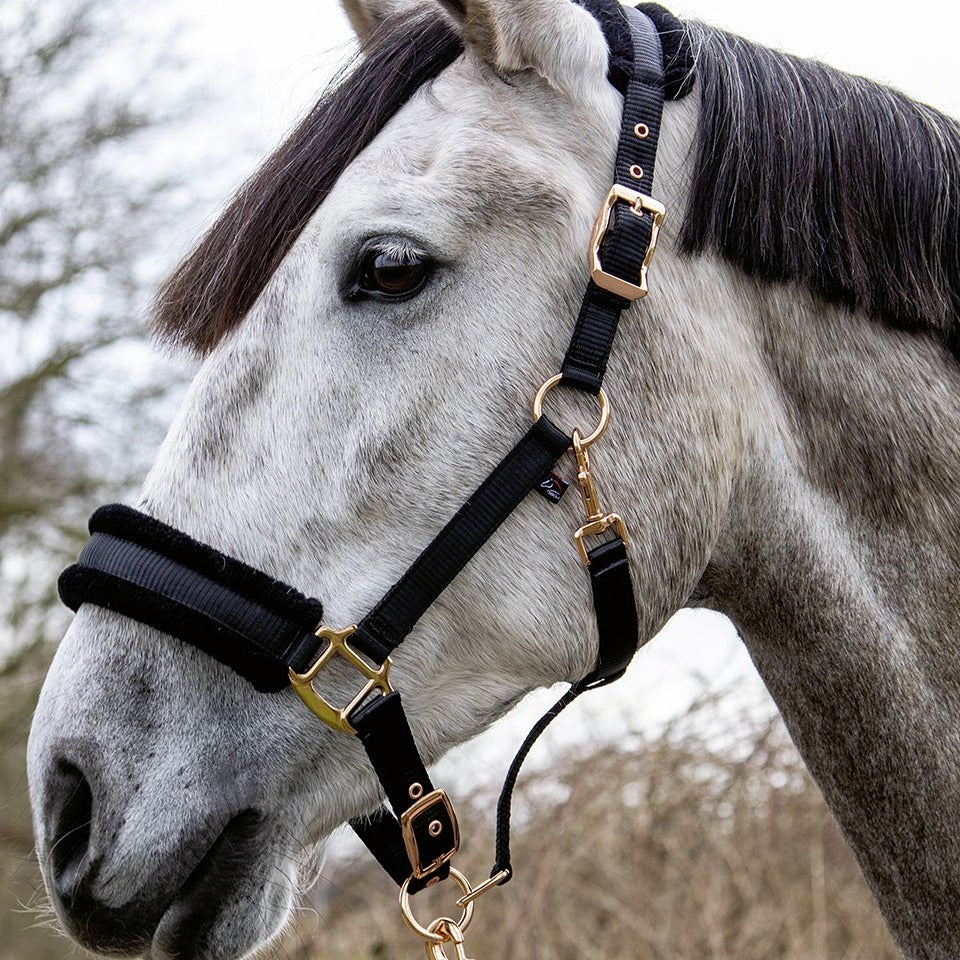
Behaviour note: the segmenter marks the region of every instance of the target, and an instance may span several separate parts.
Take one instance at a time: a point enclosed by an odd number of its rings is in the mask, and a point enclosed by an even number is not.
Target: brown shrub
[[[514,839],[515,880],[482,900],[467,936],[467,953],[483,960],[581,960],[588,957],[622,960],[893,960],[898,956],[855,862],[778,719],[732,710],[729,698],[707,698],[655,737],[631,736],[629,744],[558,751],[549,768],[523,778],[517,800]],[[331,865],[311,896],[317,913],[306,913],[279,950],[282,955],[300,960],[399,960],[420,955],[418,942],[398,917],[395,889],[369,857]],[[457,863],[472,879],[485,877],[491,863],[493,794],[458,800],[464,846]],[[444,914],[453,910],[442,887],[415,898],[425,920],[433,916],[425,896]]]

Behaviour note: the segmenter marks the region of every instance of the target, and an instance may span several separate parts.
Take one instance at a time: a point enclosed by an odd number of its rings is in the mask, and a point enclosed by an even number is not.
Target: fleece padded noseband
[[[83,602],[92,603],[143,622],[200,649],[241,674],[261,692],[276,692],[289,686],[288,664],[300,661],[302,648],[316,649],[315,631],[323,616],[322,602],[307,597],[292,587],[149,516],[125,506],[115,504],[99,508],[88,522],[91,536],[76,563],[63,571],[58,584],[61,600],[75,612]]]

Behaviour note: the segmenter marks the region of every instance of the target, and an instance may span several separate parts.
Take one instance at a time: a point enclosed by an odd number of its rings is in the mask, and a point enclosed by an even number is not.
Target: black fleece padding
[[[653,21],[659,34],[663,52],[664,80],[664,94],[666,99],[680,99],[689,93],[693,84],[693,60],[683,23],[668,10],[656,3],[639,3],[636,7]],[[609,49],[608,79],[615,88],[624,94],[633,68],[633,49],[630,31],[618,0],[577,0],[599,23]]]
[[[668,10],[656,3],[646,2],[636,5],[638,9],[652,20],[657,29],[662,47],[664,79],[664,94],[666,99],[671,100],[681,99],[691,92],[694,81],[694,61],[684,24]]]
[[[575,0],[596,19],[606,40],[609,51],[608,76],[609,82],[623,94],[631,74],[633,59],[633,48],[630,32],[618,0]]]
[[[89,521],[89,532],[110,534],[156,551],[227,587],[256,597],[258,602],[280,615],[320,623],[323,608],[319,600],[307,597],[295,589],[263,572],[190,537],[181,531],[153,517],[121,504],[109,504],[96,509]]]
[[[274,692],[285,688],[289,682],[285,664],[303,643],[314,641],[313,632],[322,620],[322,604],[287,585],[151,517],[119,504],[98,509],[89,521],[92,538],[76,564],[63,571],[58,584],[61,600],[74,611],[83,603],[92,603],[150,625],[198,648],[236,670],[262,692]]]

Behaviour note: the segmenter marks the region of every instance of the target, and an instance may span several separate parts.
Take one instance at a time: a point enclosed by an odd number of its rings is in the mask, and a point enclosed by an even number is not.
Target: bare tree
[[[157,85],[134,73],[119,79],[105,70],[120,40],[115,36],[118,6],[108,0],[70,0],[48,6],[10,0],[0,15],[0,344],[0,616],[6,615],[8,630],[0,632],[0,644],[22,643],[43,632],[45,601],[51,600],[52,571],[73,551],[92,502],[123,489],[143,466],[145,452],[155,444],[151,403],[164,389],[154,362],[142,347],[141,305],[156,274],[152,239],[170,211],[171,183],[161,174],[144,172],[144,141],[170,120],[149,103]]]

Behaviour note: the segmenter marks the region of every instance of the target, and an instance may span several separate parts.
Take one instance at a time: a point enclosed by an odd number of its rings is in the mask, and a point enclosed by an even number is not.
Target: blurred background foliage
[[[635,732],[623,742],[547,749],[550,761],[520,780],[512,847],[515,879],[480,902],[466,938],[467,954],[486,960],[585,960],[894,960],[899,957],[852,856],[781,723],[765,709],[738,707],[735,691],[705,693],[681,715],[654,733]],[[300,960],[400,960],[417,955],[418,945],[394,908],[396,889],[367,855],[326,870],[309,896],[308,905],[277,954]],[[487,875],[492,861],[496,784],[489,791],[456,798],[463,842],[457,865],[474,881]],[[449,892],[441,887],[418,896],[435,898],[418,910],[425,917],[450,914]]]
[[[151,141],[175,138],[182,107],[171,101],[169,81],[180,67],[170,46],[158,42],[149,49],[124,32],[122,7],[112,0],[67,0],[51,5],[5,0],[0,13],[0,488],[0,960],[44,960],[77,955],[78,950],[52,931],[35,862],[24,769],[25,739],[37,690],[67,618],[55,601],[55,576],[82,543],[88,512],[98,503],[128,495],[147,467],[183,378],[145,345],[144,306],[168,257],[160,242],[186,210],[203,203],[181,163],[149,164]],[[518,800],[515,881],[483,905],[467,939],[471,953],[484,958],[645,958],[669,960],[883,960],[896,956],[860,874],[778,720],[753,710],[732,723],[730,708],[710,695],[656,735],[636,733],[627,745],[555,748],[548,762],[524,781]],[[367,859],[328,862],[275,955],[306,960],[414,957],[420,948],[400,923],[389,882]],[[473,878],[483,875],[492,846],[492,793],[457,798],[467,841],[463,867]],[[110,64],[135,61],[129,84],[119,83]]]
[[[160,431],[156,398],[171,386],[169,374],[143,347],[140,304],[155,278],[155,238],[176,215],[172,178],[143,169],[143,141],[173,125],[176,105],[153,98],[164,68],[175,67],[160,51],[141,50],[142,64],[126,90],[105,67],[124,42],[117,5],[103,0],[73,0],[48,6],[7,0],[0,14],[0,335],[4,344],[0,364],[0,596],[8,623],[3,642],[15,631],[18,645],[46,637],[52,587],[49,572],[74,550],[90,503],[121,491],[141,474]]]

